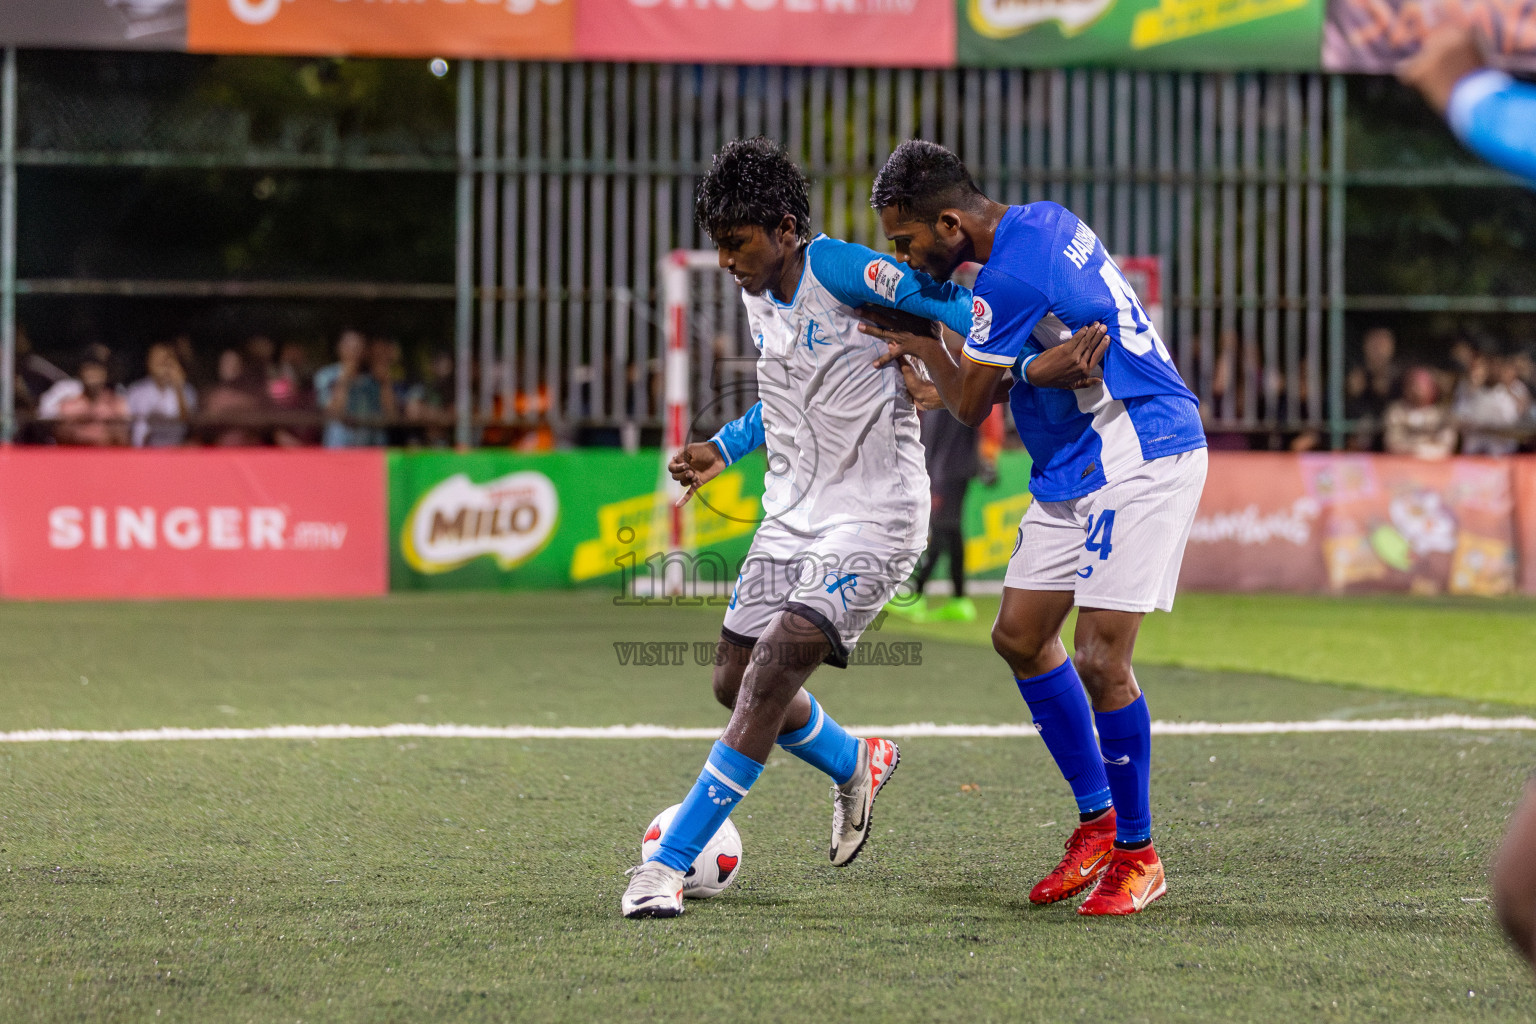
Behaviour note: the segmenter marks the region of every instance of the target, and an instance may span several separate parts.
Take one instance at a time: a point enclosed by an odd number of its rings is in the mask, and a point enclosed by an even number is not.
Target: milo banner
[[[390,586],[395,590],[537,588],[603,583],[619,587],[622,573],[634,580],[662,572],[670,501],[657,493],[659,453],[651,449],[631,455],[615,450],[589,450],[531,455],[491,450],[464,453],[392,452],[389,457]],[[763,459],[754,454],[715,478],[689,506],[697,558],[707,553],[714,567],[728,565],[732,577],[761,515]]]
[[[1318,67],[1325,0],[960,0],[958,61],[961,66],[1050,67],[1090,65],[1181,70],[1314,70]]]
[[[1518,459],[1465,458],[1437,461],[1381,455],[1296,455],[1212,452],[1209,476],[1182,569],[1181,586],[1189,589],[1261,591],[1502,595],[1515,592],[1517,583],[1515,481]]]

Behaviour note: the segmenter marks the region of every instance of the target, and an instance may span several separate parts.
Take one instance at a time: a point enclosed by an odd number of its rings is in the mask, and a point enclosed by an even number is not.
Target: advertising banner
[[[0,453],[0,594],[8,598],[286,597],[371,595],[385,592],[384,525],[384,456],[378,451],[341,452],[210,449],[107,451],[48,449],[8,449]]]
[[[188,46],[193,52],[489,58],[565,59],[572,56],[573,0],[420,0],[390,3],[358,2],[351,0],[188,0]]]
[[[661,575],[671,501],[657,494],[659,452],[652,450],[630,455],[613,449],[528,455],[488,450],[465,453],[397,452],[389,454],[389,566],[393,590],[546,588],[608,581],[616,588]],[[702,579],[732,579],[760,518],[764,463],[760,453],[741,460],[714,480],[689,504],[696,558],[708,561]]]
[[[0,46],[108,49],[182,50],[186,48],[187,26],[186,0],[3,0],[0,4]]]
[[[955,0],[667,0],[576,0],[576,47],[582,59],[847,66],[950,67],[956,62]]]
[[[1520,576],[1520,590],[1525,594],[1536,595],[1536,457],[1515,459],[1514,476],[1517,542],[1517,555],[1521,569]]]
[[[959,0],[958,58],[961,66],[1008,67],[1053,67],[1086,65],[1183,70],[1312,70],[1318,68],[1325,0]]]
[[[1326,71],[1387,74],[1395,71],[1400,62],[1417,53],[1426,35],[1447,22],[1468,23],[1477,27],[1500,65],[1536,71],[1536,8],[1527,3],[1509,3],[1498,0],[1329,0],[1321,60]]]
[[[1183,564],[1181,587],[1210,590],[1501,595],[1512,593],[1516,585],[1515,519],[1512,493],[1515,460],[1472,458],[1432,461],[1380,455],[1295,455],[1212,452],[1209,476]]]

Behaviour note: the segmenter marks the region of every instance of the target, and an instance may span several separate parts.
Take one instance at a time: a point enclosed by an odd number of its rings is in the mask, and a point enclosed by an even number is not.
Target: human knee
[[[994,649],[1007,663],[1018,671],[1021,666],[1027,666],[1039,661],[1049,650],[1056,639],[1030,630],[1021,630],[998,621],[993,627],[991,637]]]
[[[751,649],[720,641],[717,646],[716,659],[712,680],[712,687],[716,700],[727,709],[734,709],[746,667],[750,662]]]
[[[1096,705],[1104,701],[1125,703],[1114,700],[1135,690],[1134,675],[1129,661],[1123,658],[1114,645],[1089,638],[1078,642],[1073,655],[1074,666],[1085,688]]]

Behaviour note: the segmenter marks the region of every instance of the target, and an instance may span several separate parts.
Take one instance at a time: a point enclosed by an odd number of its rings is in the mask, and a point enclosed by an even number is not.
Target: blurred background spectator
[[[1403,378],[1402,397],[1390,403],[1385,409],[1385,450],[1390,453],[1429,459],[1439,459],[1448,457],[1456,451],[1457,433],[1451,422],[1450,413],[1440,402],[1439,386],[1433,371],[1426,367],[1414,367]]]
[[[188,425],[197,407],[197,393],[186,380],[186,374],[171,344],[159,343],[151,346],[146,359],[147,375],[128,388],[126,400],[131,422],[131,443],[136,447],[170,447],[184,444],[188,436]]]
[[[81,363],[76,383],[78,388],[58,401],[56,411],[55,438],[60,445],[97,446],[124,446],[129,441],[129,412],[126,400],[109,386],[109,375],[106,363],[94,357],[89,357]]]
[[[1367,449],[1375,447],[1375,437],[1383,428],[1388,408],[1399,398],[1403,384],[1403,372],[1396,360],[1396,337],[1388,327],[1375,327],[1366,331],[1362,341],[1363,361],[1348,372],[1345,383],[1346,417],[1356,422],[1358,428],[1352,446]]]
[[[404,405],[406,419],[411,426],[410,442],[430,447],[445,447],[452,444],[456,417],[455,364],[453,354],[439,350],[429,361],[427,378],[409,387],[406,391]]]
[[[239,446],[267,444],[267,435],[264,429],[269,419],[265,393],[260,384],[253,381],[241,352],[232,348],[221,352],[217,366],[217,383],[207,394],[200,419],[203,423],[202,436],[204,443],[215,446]]]
[[[1520,400],[1507,377],[1505,360],[1496,360],[1481,353],[1475,353],[1468,364],[1465,377],[1457,383],[1451,411],[1453,419],[1462,432],[1462,452],[1471,455],[1507,455],[1516,452],[1519,441],[1508,432],[1518,424],[1524,411]]]
[[[381,421],[396,418],[398,409],[392,382],[392,354],[386,346],[370,346],[361,331],[347,329],[341,333],[336,346],[337,362],[320,369],[313,378],[316,398],[325,415],[322,442],[329,449],[386,444],[387,436]]]

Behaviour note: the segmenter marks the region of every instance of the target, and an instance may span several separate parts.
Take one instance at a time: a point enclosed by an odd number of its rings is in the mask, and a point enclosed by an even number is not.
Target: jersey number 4
[[[1108,560],[1112,551],[1112,536],[1116,512],[1112,510],[1104,510],[1095,518],[1090,516],[1087,529],[1088,536],[1084,546],[1086,551],[1098,553],[1100,560]]]

